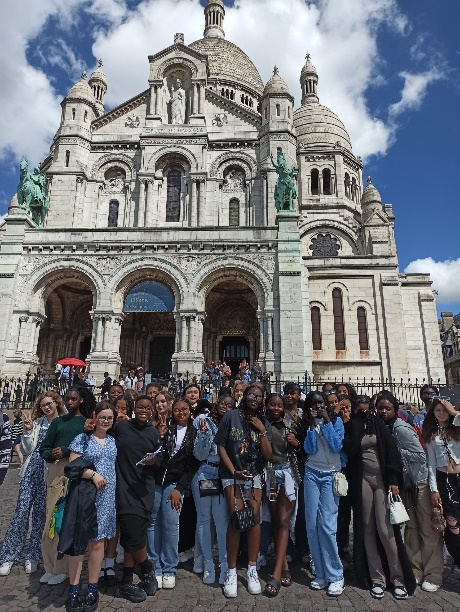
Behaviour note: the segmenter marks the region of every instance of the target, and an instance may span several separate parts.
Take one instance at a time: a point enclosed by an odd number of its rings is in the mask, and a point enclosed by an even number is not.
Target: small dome
[[[227,79],[241,85],[251,88],[261,95],[263,91],[263,83],[258,71],[250,59],[239,47],[223,38],[217,37],[207,37],[189,44],[189,48],[208,57],[209,73],[209,78],[214,78]]]
[[[332,147],[336,147],[338,144],[351,152],[352,147],[349,135],[344,125],[335,113],[325,106],[318,103],[314,98],[309,101],[294,112],[294,124],[296,131],[298,144],[304,143],[305,144]]]
[[[85,100],[94,103],[95,99],[92,91],[87,81],[87,76],[85,71],[82,75],[80,80],[71,88],[66,97],[69,98],[76,98]]]
[[[309,75],[318,75],[316,68],[311,61],[311,58],[309,53],[307,53],[306,58],[306,62],[302,69],[301,74],[301,79],[306,76]]]
[[[361,198],[361,204],[364,205],[378,204],[380,208],[382,204],[381,196],[379,192],[372,183],[371,177],[368,177],[367,182],[367,186],[364,191]]]
[[[284,80],[280,77],[278,68],[275,66],[273,75],[267,83],[264,89],[263,95],[273,94],[277,94],[281,93],[290,95],[290,92],[288,86]]]
[[[103,64],[102,60],[100,59],[99,59],[97,68],[91,75],[89,82],[90,83],[94,80],[102,81],[105,84],[107,84],[106,76],[105,75],[102,68]]]

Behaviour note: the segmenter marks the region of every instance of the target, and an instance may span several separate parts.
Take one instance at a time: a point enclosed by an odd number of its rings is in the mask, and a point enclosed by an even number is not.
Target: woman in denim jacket
[[[212,585],[215,581],[215,569],[212,554],[211,527],[211,519],[213,518],[216,527],[220,569],[219,584],[224,585],[227,569],[226,535],[228,520],[228,513],[227,506],[223,493],[204,497],[200,497],[199,481],[208,480],[219,480],[219,471],[220,459],[214,439],[217,432],[219,423],[222,417],[227,411],[235,408],[235,400],[230,396],[222,396],[215,405],[209,415],[201,414],[195,419],[193,424],[197,431],[194,447],[194,455],[201,463],[199,468],[192,480],[192,490],[197,512],[197,524],[198,536],[202,552],[204,564],[203,583]]]

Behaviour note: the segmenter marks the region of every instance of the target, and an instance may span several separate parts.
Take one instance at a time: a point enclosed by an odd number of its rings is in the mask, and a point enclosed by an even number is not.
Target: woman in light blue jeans
[[[307,429],[304,446],[306,456],[304,485],[307,533],[310,550],[316,573],[316,577],[309,586],[314,590],[326,589],[329,596],[340,596],[344,589],[343,567],[339,556],[336,537],[339,499],[333,492],[334,473],[341,471],[340,451],[342,447],[344,435],[344,426],[341,417],[335,415],[324,395],[314,390],[307,395],[304,406]]]
[[[224,585],[227,569],[226,536],[228,521],[228,511],[226,501],[222,493],[201,497],[199,481],[208,480],[219,480],[219,471],[220,459],[214,439],[222,416],[229,410],[233,410],[236,404],[232,396],[222,396],[215,405],[209,415],[201,414],[194,421],[194,426],[197,430],[194,448],[194,457],[202,462],[192,481],[192,488],[197,514],[197,525],[198,537],[203,557],[204,564],[203,583],[212,585],[215,581],[215,568],[212,553],[211,525],[213,518],[216,529],[220,569],[219,584]]]

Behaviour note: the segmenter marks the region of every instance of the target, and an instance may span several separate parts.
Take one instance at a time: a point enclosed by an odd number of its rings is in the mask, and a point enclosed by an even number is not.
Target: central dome
[[[209,74],[209,78],[216,78],[227,79],[236,83],[255,90],[261,96],[264,88],[263,83],[258,71],[250,59],[239,47],[223,38],[217,37],[207,37],[189,44],[189,48],[202,54],[208,56]]]

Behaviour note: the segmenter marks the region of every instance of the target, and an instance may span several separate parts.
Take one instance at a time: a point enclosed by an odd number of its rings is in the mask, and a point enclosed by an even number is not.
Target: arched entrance
[[[203,352],[206,363],[213,361],[225,360],[232,370],[233,376],[237,373],[239,364],[245,357],[250,364],[259,357],[259,327],[257,319],[257,298],[253,290],[244,283],[238,280],[230,278],[217,284],[210,290],[206,299],[206,319],[204,327]]]
[[[91,349],[92,327],[91,312],[93,308],[94,297],[90,282],[86,282],[82,276],[74,278],[70,272],[68,278],[62,278],[61,272],[59,281],[44,294],[44,307],[46,317],[41,327],[38,340],[37,353],[40,365],[45,371],[54,372],[55,362],[60,359],[71,356],[84,360],[88,357]]]
[[[175,347],[176,328],[173,311],[175,307],[175,300],[171,289],[163,283],[158,281],[144,281],[135,285],[125,297],[123,311],[125,315],[121,331],[120,352],[123,371],[127,371],[130,366],[141,366],[155,377],[163,377],[170,373],[172,368],[171,362]]]

